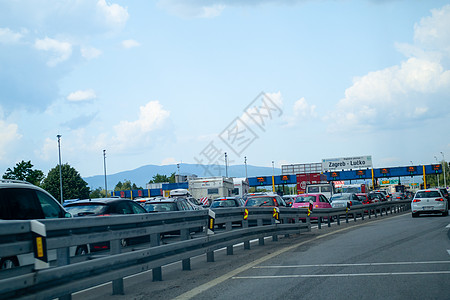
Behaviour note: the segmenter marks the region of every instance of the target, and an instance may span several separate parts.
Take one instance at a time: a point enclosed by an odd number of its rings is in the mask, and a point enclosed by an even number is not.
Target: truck
[[[303,174],[298,174],[296,175],[297,187],[297,192],[298,194],[302,194],[306,192],[306,189],[307,185],[314,184],[318,184],[324,182],[326,182],[326,177],[324,174],[318,173],[301,173]]]
[[[249,189],[249,183],[247,178],[233,178],[234,187],[233,192],[232,191],[233,196],[241,197],[241,198],[246,194],[248,193]]]
[[[192,180],[189,180],[189,190],[193,197],[205,203],[205,197],[210,202],[215,199],[224,197],[228,197],[233,196],[234,182],[232,178],[226,177],[212,177],[208,178],[200,178]]]
[[[328,198],[326,199],[330,199],[335,193],[335,188],[333,183],[331,182],[321,182],[323,183],[307,184],[306,189],[306,194],[322,194]]]

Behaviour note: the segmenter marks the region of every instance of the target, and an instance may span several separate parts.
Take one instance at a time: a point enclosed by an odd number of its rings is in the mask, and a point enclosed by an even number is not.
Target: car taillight
[[[349,205],[352,206],[352,201],[349,201]]]
[[[106,245],[94,245],[94,246],[93,248],[97,250],[104,250],[110,248]]]
[[[413,202],[420,202],[422,200],[418,199],[414,199]]]
[[[100,216],[110,216],[110,214],[100,214],[102,215],[97,215]]]
[[[443,202],[445,200],[442,198],[437,198],[439,199],[435,199],[435,201],[439,201]]]

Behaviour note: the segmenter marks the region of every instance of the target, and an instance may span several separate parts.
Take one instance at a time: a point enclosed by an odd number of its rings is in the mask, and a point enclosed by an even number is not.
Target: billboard
[[[363,169],[372,168],[372,156],[359,156],[357,157],[334,158],[330,159],[322,159],[322,172],[331,171],[341,170],[358,169]]]

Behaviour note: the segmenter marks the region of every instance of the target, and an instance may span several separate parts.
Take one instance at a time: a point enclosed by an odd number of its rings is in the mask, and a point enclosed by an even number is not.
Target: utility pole
[[[445,158],[443,152],[440,152],[443,158],[443,163],[444,165],[442,167],[444,175],[444,187],[447,188],[446,177],[446,170],[447,164],[445,160]]]
[[[225,165],[226,173],[226,177],[228,177],[228,165],[227,158],[227,154],[225,151]]]
[[[60,183],[60,203],[63,204],[63,191],[62,176],[61,159],[60,141],[61,136],[59,133],[57,136],[58,140],[58,144],[59,160],[59,165]]]
[[[244,159],[245,169],[245,174],[246,180],[248,178],[247,169],[247,159],[245,155]]]
[[[104,166],[104,170],[105,186],[105,198],[109,197],[108,196],[107,181],[106,164],[106,150],[103,150]]]

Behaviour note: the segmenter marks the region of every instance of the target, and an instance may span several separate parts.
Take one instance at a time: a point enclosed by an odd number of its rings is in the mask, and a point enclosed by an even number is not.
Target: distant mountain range
[[[161,166],[157,165],[146,165],[133,170],[125,171],[114,174],[107,174],[107,182],[108,190],[114,189],[114,188],[119,181],[123,182],[128,180],[137,185],[145,188],[147,183],[157,174],[170,176],[173,173],[178,174],[178,168],[176,163],[172,165],[165,165]],[[224,165],[209,165],[189,164],[181,163],[179,170],[181,175],[196,175],[199,177],[226,176],[226,170]],[[271,176],[274,170],[270,167],[263,167],[247,165],[247,177],[262,176]],[[83,178],[92,190],[99,187],[104,188],[105,183],[105,179],[104,175],[97,175]],[[245,165],[233,165],[227,167],[228,177],[245,177]],[[281,174],[281,169],[275,168],[275,174]]]

